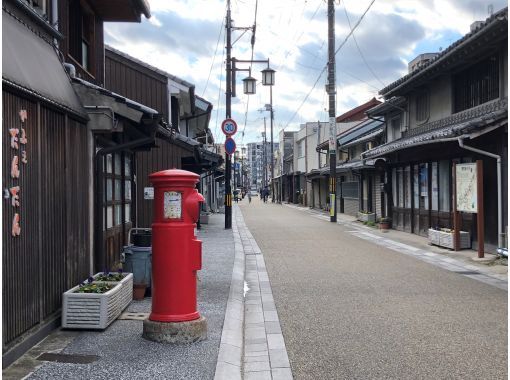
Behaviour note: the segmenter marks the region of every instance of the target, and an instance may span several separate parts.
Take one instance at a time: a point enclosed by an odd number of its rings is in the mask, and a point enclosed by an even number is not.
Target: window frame
[[[68,57],[80,68],[93,77],[95,74],[95,39],[96,35],[95,24],[95,14],[88,4],[82,0],[71,0],[69,3],[68,32]],[[88,45],[87,54],[87,61],[84,65],[83,56],[83,46],[84,42]],[[88,24],[89,28],[88,35],[84,36],[85,31],[84,24]],[[75,33],[77,29],[79,29],[79,33]],[[78,38],[79,40],[79,46],[74,46],[78,44]]]
[[[415,117],[417,124],[424,124],[429,120],[430,116],[430,94],[428,90],[422,90],[416,94],[415,101]]]

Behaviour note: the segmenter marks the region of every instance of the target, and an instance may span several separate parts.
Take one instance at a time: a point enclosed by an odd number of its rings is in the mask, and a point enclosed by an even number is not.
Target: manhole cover
[[[50,353],[47,352],[40,355],[36,360],[47,361],[64,363],[79,364],[88,364],[97,361],[100,357],[96,355],[84,355],[72,354]]]
[[[149,317],[149,313],[143,313],[137,312],[139,313],[133,312],[126,312],[124,313],[123,313],[116,319],[121,320],[138,320],[142,321],[148,318]]]

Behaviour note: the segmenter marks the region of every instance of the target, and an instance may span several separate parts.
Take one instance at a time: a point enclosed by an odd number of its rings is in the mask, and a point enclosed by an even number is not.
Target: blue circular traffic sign
[[[227,118],[222,122],[221,127],[222,130],[225,135],[230,136],[234,135],[237,131],[237,126],[236,122],[232,119],[231,118]]]
[[[230,137],[229,137],[227,138],[226,138],[224,146],[225,148],[226,153],[230,155],[234,153],[236,149],[236,144],[234,140]]]

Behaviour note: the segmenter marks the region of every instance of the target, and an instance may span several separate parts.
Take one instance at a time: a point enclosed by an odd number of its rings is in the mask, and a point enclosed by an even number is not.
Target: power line
[[[360,48],[356,38],[354,34],[352,36],[358,51],[363,61],[367,67],[368,69],[377,81],[384,87],[386,87],[386,86],[375,73],[367,61],[365,57]],[[346,8],[345,1],[343,3],[345,15],[349,25],[349,27],[352,32],[352,28],[349,16]]]
[[[213,59],[211,65],[206,83],[204,89],[202,93],[202,96],[204,96],[206,89],[207,89],[210,78],[214,64],[217,53],[218,48],[220,39],[222,34],[224,22],[223,18],[221,24],[219,33],[217,43],[214,54]]]
[[[327,68],[327,63],[319,74],[317,79],[312,87],[305,97],[303,101],[293,115],[286,125],[283,129],[287,128],[308,98],[312,92]],[[341,49],[345,44],[354,31],[360,24],[363,19],[375,1],[376,0],[372,0],[368,7],[358,20],[354,27],[351,29],[350,33],[346,36],[344,40],[340,45],[335,51],[335,56]]]
[[[255,9],[254,22],[252,35],[251,42],[251,61],[253,61],[254,53],[255,36],[256,30],[257,11],[258,9],[258,0],[256,0],[255,5]],[[244,124],[241,136],[241,140],[240,144],[242,145],[244,138],[247,121],[248,114],[249,108],[249,101],[250,97],[248,97],[246,104],[245,117]],[[250,62],[250,70],[249,72],[251,77],[251,71],[252,65]]]
[[[215,136],[215,141],[218,141],[219,128],[218,121],[219,108],[221,97],[222,82],[223,76],[223,68],[224,67],[220,66],[220,83],[218,91],[218,99],[216,113],[216,117]],[[222,60],[221,60],[223,63],[223,58],[225,53],[225,49],[222,49]]]

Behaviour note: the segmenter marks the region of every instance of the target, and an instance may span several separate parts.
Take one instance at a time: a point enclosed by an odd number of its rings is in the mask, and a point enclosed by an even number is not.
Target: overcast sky
[[[378,95],[378,90],[407,74],[407,63],[419,54],[444,49],[468,32],[471,22],[488,18],[490,3],[495,12],[508,5],[506,0],[376,0],[353,34],[336,55],[336,116]],[[196,85],[196,94],[211,102],[214,106],[210,127],[217,142],[223,141],[220,125],[225,116],[225,30],[226,0],[149,0],[152,16],[141,23],[105,23],[105,39],[106,43],[128,54]],[[274,138],[277,142],[279,130],[298,130],[301,123],[328,120],[328,99],[325,89],[327,71],[319,76],[327,61],[327,0],[258,0],[254,59],[270,59],[271,67],[276,70],[276,83],[273,87]],[[269,112],[261,111],[269,101],[269,87],[261,85],[261,70],[265,68],[264,64],[253,64],[252,75],[258,80],[257,95],[243,95],[242,79],[248,75],[244,72],[237,72],[237,97],[232,99],[232,115],[239,127],[239,133],[233,137],[238,145],[260,140],[265,118],[269,137]],[[336,20],[336,49],[340,46],[354,26],[373,0],[335,0]],[[256,0],[231,0],[233,26],[246,27],[254,25]],[[234,31],[232,56],[238,59],[251,59],[251,32]],[[248,64],[238,65],[242,68],[248,68]]]

